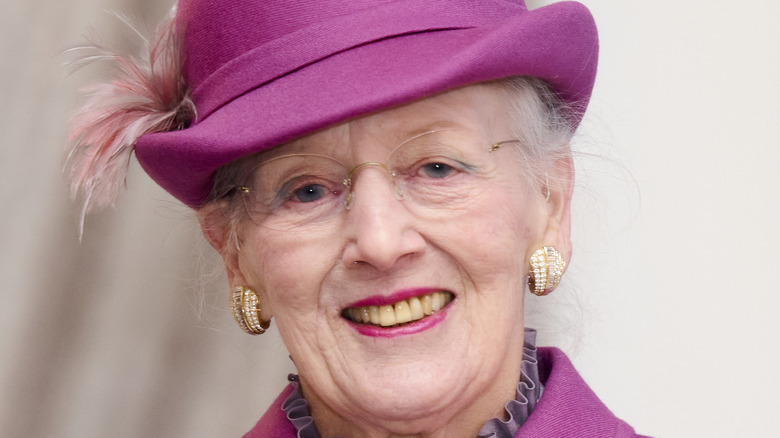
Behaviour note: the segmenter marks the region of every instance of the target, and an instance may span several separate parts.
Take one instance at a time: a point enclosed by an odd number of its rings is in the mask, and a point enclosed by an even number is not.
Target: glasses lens
[[[453,130],[427,132],[404,143],[392,152],[389,158],[390,166],[394,171],[396,180],[396,190],[417,205],[431,209],[443,209],[467,202],[487,187],[495,173],[496,161],[488,154],[484,139],[479,139],[467,131]]]
[[[450,129],[423,133],[404,142],[389,154],[386,163],[368,162],[353,167],[352,172],[340,161],[323,155],[309,154],[296,154],[280,156],[261,163],[253,173],[247,186],[250,190],[243,194],[246,208],[253,220],[259,225],[273,229],[286,230],[321,225],[346,208],[348,200],[357,203],[350,194],[364,169],[379,166],[388,171],[391,176],[398,199],[421,216],[432,217],[446,214],[454,208],[462,208],[490,186],[495,179],[498,161],[495,154],[489,153],[484,138],[464,130]]]
[[[335,159],[318,155],[301,154],[281,156],[262,163],[256,169],[248,186],[250,190],[244,194],[245,206],[253,220],[260,225],[275,229],[285,230],[324,221],[340,211],[344,208],[348,188],[343,184],[346,177],[346,167]]]

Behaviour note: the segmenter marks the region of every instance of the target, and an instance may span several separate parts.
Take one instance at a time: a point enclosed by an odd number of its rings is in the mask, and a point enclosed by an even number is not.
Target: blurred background
[[[671,3],[585,0],[601,29],[602,57],[592,105],[578,137],[578,182],[574,214],[575,255],[560,291],[545,299],[528,296],[529,325],[539,328],[541,344],[562,345],[602,401],[641,433],[662,437],[780,436],[780,376],[776,371],[780,350],[776,267],[780,242],[780,141],[776,135],[780,111],[780,4],[773,2],[684,1]],[[70,200],[61,169],[68,119],[81,99],[76,90],[106,73],[99,65],[67,77],[62,52],[93,32],[109,45],[132,48],[132,37],[108,11],[121,12],[150,28],[169,11],[170,3],[157,0],[36,0],[0,3],[0,202],[0,437],[194,437],[239,436],[250,428],[284,385],[293,368],[275,331],[260,337],[246,336],[234,325],[227,306],[228,289],[218,259],[204,242],[192,212],[154,185],[134,161],[117,207],[88,216],[82,241],[78,236],[78,206]],[[533,9],[549,2],[527,1]]]

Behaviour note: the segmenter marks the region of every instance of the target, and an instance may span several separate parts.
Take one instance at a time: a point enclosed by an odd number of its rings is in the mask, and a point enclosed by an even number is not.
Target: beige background
[[[780,203],[778,119],[780,94],[780,6],[775,2],[682,1],[673,3],[585,0],[598,20],[602,39],[602,62],[592,107],[579,138],[579,190],[575,203],[575,258],[563,289],[545,301],[528,298],[533,325],[541,329],[543,342],[562,345],[606,404],[642,432],[662,437],[780,435],[777,364],[780,359],[777,285]],[[76,206],[70,201],[59,170],[68,116],[79,101],[75,89],[101,74],[96,68],[65,78],[60,51],[79,42],[92,25],[109,41],[125,45],[126,37],[105,10],[121,11],[155,22],[169,7],[161,1],[39,0],[0,3],[0,199],[3,204],[0,216],[0,437],[191,437],[238,436],[250,428],[283,385],[292,365],[275,333],[252,339],[235,328],[226,307],[227,287],[213,255],[205,246],[190,212],[154,185],[133,162],[127,186],[116,208],[88,217],[83,242],[78,242]]]

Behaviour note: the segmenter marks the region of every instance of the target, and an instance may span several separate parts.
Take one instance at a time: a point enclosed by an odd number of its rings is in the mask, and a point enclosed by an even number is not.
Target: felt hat
[[[560,2],[529,11],[522,0],[179,0],[175,27],[183,32],[184,78],[198,114],[186,129],[145,134],[137,141],[135,153],[145,171],[172,195],[195,209],[201,206],[211,190],[214,171],[230,161],[279,145],[328,126],[469,84],[518,75],[536,76],[547,81],[559,98],[574,109],[571,121],[576,127],[590,97],[596,72],[598,41],[595,23],[585,6],[575,2]]]

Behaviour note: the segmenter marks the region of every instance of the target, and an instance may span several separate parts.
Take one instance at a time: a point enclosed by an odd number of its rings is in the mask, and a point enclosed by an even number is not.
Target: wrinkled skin
[[[239,231],[240,251],[223,251],[231,286],[247,285],[259,292],[265,318],[272,317],[299,372],[305,396],[310,403],[316,425],[323,436],[364,437],[407,436],[473,437],[485,421],[503,414],[503,405],[514,396],[522,359],[524,292],[530,254],[543,245],[553,245],[570,259],[569,220],[572,172],[570,160],[557,167],[555,179],[564,183],[549,187],[551,197],[545,201],[546,189],[534,184],[511,153],[502,151],[502,159],[496,160],[495,179],[489,189],[470,194],[468,200],[431,221],[394,196],[388,177],[377,168],[362,169],[354,188],[355,204],[325,226],[301,233],[270,230],[248,221]],[[276,149],[271,153],[303,152],[325,154],[351,164],[383,160],[394,147],[416,133],[439,126],[455,126],[469,129],[483,147],[512,137],[506,114],[508,110],[504,95],[493,85],[474,85],[328,128]],[[450,291],[455,296],[440,323],[416,333],[386,337],[365,336],[341,315],[345,307],[369,296],[383,296],[417,287],[432,287]],[[214,233],[205,232],[216,248],[225,248]],[[209,215],[208,206],[199,213],[205,230]]]

